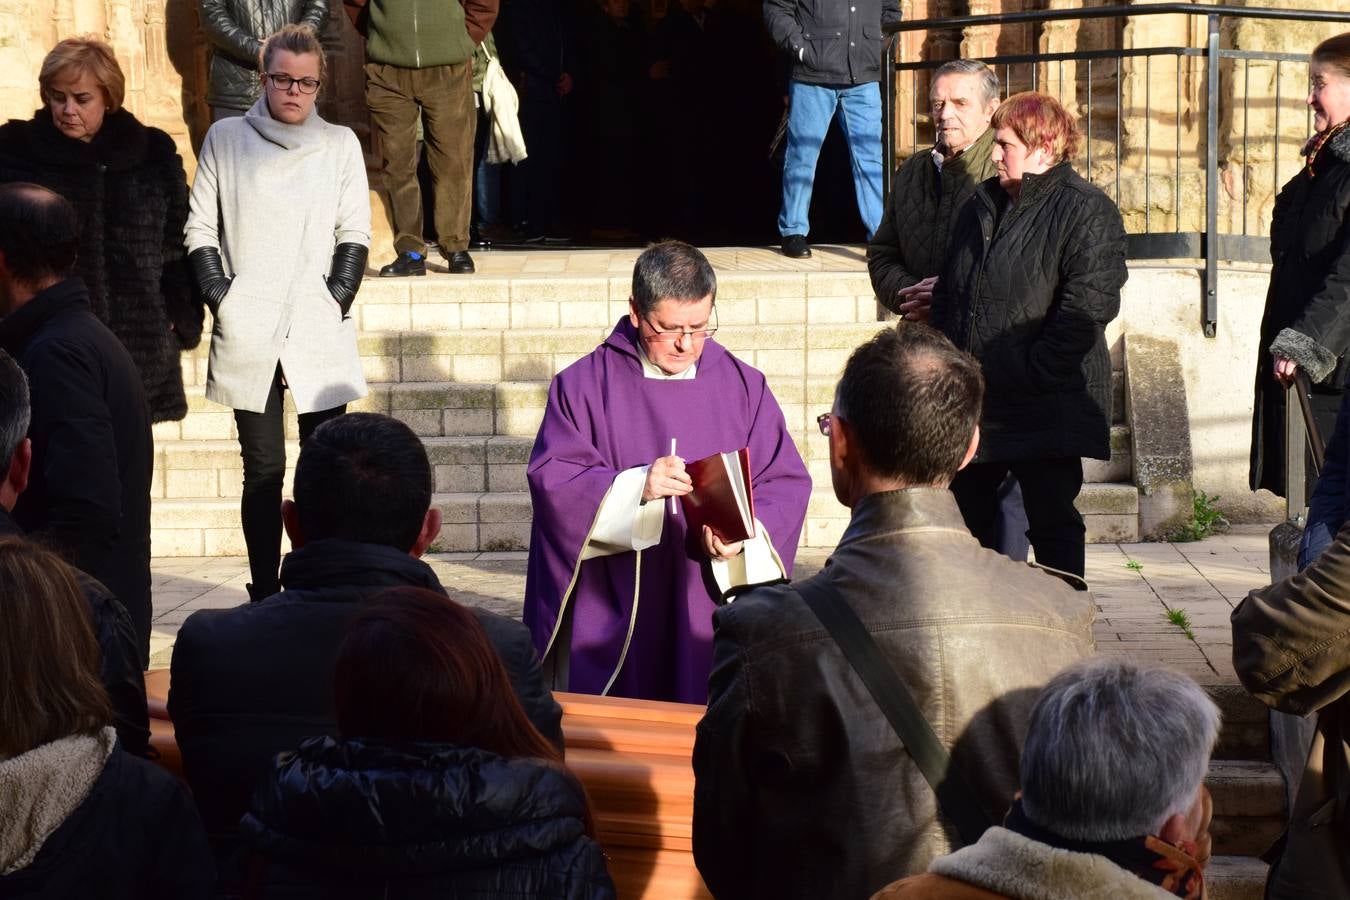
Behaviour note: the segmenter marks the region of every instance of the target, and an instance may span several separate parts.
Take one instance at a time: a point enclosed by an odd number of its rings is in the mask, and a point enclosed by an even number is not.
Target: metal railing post
[[[1218,286],[1218,142],[1220,75],[1220,15],[1210,13],[1207,17],[1208,25],[1207,64],[1208,68],[1207,105],[1206,216],[1204,292],[1202,324],[1205,337],[1214,338],[1217,332],[1218,300],[1217,290]]]
[[[897,100],[895,56],[901,41],[899,35],[892,35],[884,46],[882,106],[883,121],[882,126],[883,159],[882,188],[883,205],[888,199],[892,184],[896,153],[895,109]]]

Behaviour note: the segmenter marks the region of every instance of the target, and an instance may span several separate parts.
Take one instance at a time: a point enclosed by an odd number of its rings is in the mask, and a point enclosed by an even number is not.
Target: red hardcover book
[[[706,523],[723,542],[732,543],[755,537],[754,510],[748,447],[737,451],[720,453],[686,464],[686,470],[692,479],[693,490],[681,498],[690,532],[699,533]]]

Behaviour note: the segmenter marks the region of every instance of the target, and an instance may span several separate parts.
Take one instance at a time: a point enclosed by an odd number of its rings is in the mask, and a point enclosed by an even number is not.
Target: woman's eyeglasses
[[[294,84],[302,94],[314,94],[319,89],[321,82],[317,79],[308,77],[302,78],[296,78],[282,73],[266,73],[266,76],[270,81],[275,89],[284,92],[288,91]]]

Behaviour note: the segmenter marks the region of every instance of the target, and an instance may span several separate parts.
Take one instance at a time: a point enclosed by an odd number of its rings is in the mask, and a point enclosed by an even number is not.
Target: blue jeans
[[[789,83],[789,113],[783,181],[783,200],[778,223],[780,235],[809,234],[809,214],[815,170],[820,150],[836,112],[840,112],[843,129],[850,152],[857,204],[869,239],[878,227],[882,214],[882,116],[879,84],[875,82],[850,86],[833,86],[802,83],[794,80]]]

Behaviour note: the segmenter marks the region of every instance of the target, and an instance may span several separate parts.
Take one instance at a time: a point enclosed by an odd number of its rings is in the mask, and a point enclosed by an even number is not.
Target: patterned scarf
[[[1067,851],[1099,855],[1138,877],[1186,900],[1200,900],[1203,894],[1203,878],[1200,866],[1194,858],[1197,848],[1188,842],[1174,846],[1153,835],[1103,842],[1077,841],[1064,838],[1033,823],[1024,813],[1019,798],[1009,812],[1002,826],[1031,840]]]
[[[1306,159],[1306,168],[1310,178],[1315,178],[1317,173],[1315,165],[1321,151],[1329,142],[1333,138],[1343,130],[1350,126],[1349,120],[1317,134],[1310,138],[1302,152]]]

